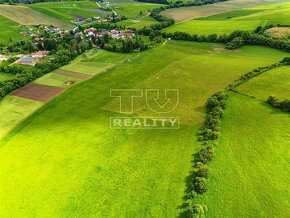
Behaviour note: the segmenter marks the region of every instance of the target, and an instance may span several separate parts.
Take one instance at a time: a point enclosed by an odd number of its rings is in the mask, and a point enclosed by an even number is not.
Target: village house
[[[25,56],[21,58],[14,63],[25,65],[27,65],[34,66],[36,63],[35,58],[29,57],[30,56]]]
[[[37,52],[31,53],[30,55],[26,55],[22,57],[18,60],[13,63],[17,64],[27,65],[34,66],[36,64],[38,59],[45,57],[48,53],[47,51],[39,51]]]
[[[39,51],[37,52],[31,53],[30,57],[31,56],[33,58],[41,58],[45,57],[48,53],[47,51]]]
[[[134,38],[135,36],[135,32],[131,30],[119,30],[113,29],[109,31],[105,29],[103,29],[100,31],[98,33],[96,28],[88,28],[83,31],[86,36],[86,37],[90,37],[94,36],[98,38],[99,37],[103,37],[106,33],[114,39],[130,39],[130,40]]]
[[[39,38],[38,37],[34,38],[34,41],[37,42],[43,42],[44,40],[44,38]]]

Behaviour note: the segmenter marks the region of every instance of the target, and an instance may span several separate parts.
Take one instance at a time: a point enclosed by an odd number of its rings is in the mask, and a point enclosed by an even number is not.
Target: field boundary
[[[43,105],[38,108],[28,116],[26,117],[11,129],[12,130],[7,131],[7,132],[4,137],[0,138],[0,147],[2,147],[9,139],[10,138],[14,136],[14,131],[15,133],[19,130],[23,128],[26,124],[27,123],[29,123],[32,118],[40,113],[51,105],[59,101],[59,98],[64,97],[62,96],[68,95],[71,90],[72,89],[81,86],[85,85],[85,83],[90,81],[98,77],[111,70],[115,68],[115,66],[111,66],[113,67],[108,68],[89,78],[81,81],[73,86],[67,89],[63,92],[53,98],[48,101]]]

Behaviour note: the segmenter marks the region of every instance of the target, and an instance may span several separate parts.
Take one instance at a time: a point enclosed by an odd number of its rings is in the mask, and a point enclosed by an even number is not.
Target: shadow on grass
[[[188,217],[188,206],[189,206],[187,202],[190,198],[190,196],[189,196],[192,190],[192,182],[196,175],[194,171],[190,171],[189,175],[185,178],[186,188],[184,192],[183,201],[184,201],[183,204],[180,205],[176,208],[180,210],[182,210],[181,211],[177,217],[178,218],[184,218]],[[192,162],[192,167],[194,168],[196,164],[197,154],[198,148],[192,155],[191,164]]]

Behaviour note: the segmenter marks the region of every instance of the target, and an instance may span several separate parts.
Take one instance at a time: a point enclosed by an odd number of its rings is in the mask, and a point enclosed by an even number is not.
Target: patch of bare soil
[[[62,75],[71,77],[83,80],[87,79],[91,77],[91,75],[80,73],[78,73],[70,71],[59,69],[53,72],[61,75]]]
[[[31,83],[27,85],[12,92],[12,95],[23,98],[25,98],[37,101],[46,102],[61,93],[66,89],[64,88],[51,86],[39,84]]]

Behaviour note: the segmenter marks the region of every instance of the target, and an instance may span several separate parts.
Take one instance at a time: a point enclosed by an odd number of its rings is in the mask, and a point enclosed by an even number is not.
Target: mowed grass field
[[[268,24],[272,24],[276,25],[279,24],[286,25],[290,25],[290,3],[286,3],[282,4],[276,4],[263,6],[252,8],[250,9],[256,11],[262,10],[260,12],[254,13],[250,15],[241,17],[238,17],[237,20],[250,21],[252,21],[263,20],[268,22]]]
[[[209,208],[207,217],[288,217],[290,212],[289,207],[289,200],[290,196],[289,181],[290,176],[289,167],[290,155],[289,157],[290,135],[290,118],[289,114],[281,112],[258,100],[239,94],[228,92],[229,96],[226,110],[222,125],[220,144],[215,150],[216,156],[211,165],[212,173],[208,184],[209,188],[207,193],[202,196],[202,199],[198,199]]]
[[[178,31],[187,32],[192,34],[207,35],[214,33],[219,35],[224,34],[229,34],[236,30],[253,31],[259,26],[263,26],[271,24],[275,24],[290,25],[290,3],[284,3],[282,4],[275,4],[257,7],[251,8],[242,9],[235,11],[228,12],[215,15],[203,18],[199,18],[189,21],[178,23],[166,29],[167,32],[174,32]]]
[[[146,17],[143,17],[135,19],[129,19],[122,21],[118,22],[118,25],[127,27],[128,28],[133,28],[140,29],[144,27],[145,26],[149,26],[153,24],[157,24],[160,23],[153,18],[149,16],[144,16]]]
[[[0,202],[1,200],[0,213],[2,217],[27,217],[32,216],[79,217],[176,217],[184,210],[180,207],[184,202],[183,198],[186,185],[186,178],[192,169],[191,162],[192,155],[195,151],[196,133],[204,118],[204,103],[210,95],[222,89],[246,72],[255,68],[277,62],[288,54],[276,50],[258,47],[245,47],[239,50],[218,52],[214,49],[222,45],[217,44],[170,41],[166,44],[142,53],[124,54],[101,52],[79,61],[79,71],[87,72],[86,63],[99,68],[107,64],[113,66],[85,82],[74,86],[52,101],[20,125],[0,143]],[[167,116],[179,116],[181,120],[181,128],[177,130],[115,130],[110,128],[110,117],[125,116],[117,111],[118,101],[110,97],[110,89],[132,89],[158,88],[174,88],[180,90],[180,101],[176,109]],[[135,115],[140,116],[154,115],[139,100],[137,105]],[[245,207],[241,206],[246,214],[248,213],[247,202],[243,202]],[[263,194],[265,190],[254,190]],[[130,57],[131,63],[124,62]],[[219,170],[219,166],[213,169]]]
[[[176,24],[165,29],[165,31],[171,33],[178,32],[186,32],[191,34],[204,35],[216,34],[219,35],[225,34],[229,34],[236,30],[253,31],[259,26],[263,26],[268,22],[262,21],[241,21],[231,20],[227,21],[197,20],[194,20]]]
[[[148,10],[152,10],[152,9],[161,7],[163,5],[159,4],[146,3],[131,1],[133,2],[127,3],[112,3],[110,7],[110,9],[114,10],[119,15],[123,15],[127,17],[128,18],[130,18],[135,19],[133,18],[138,18],[139,16],[140,11],[142,11],[144,15],[148,14]]]
[[[49,2],[33,4],[29,5],[29,7],[39,12],[47,15],[56,19],[58,19],[65,22],[69,22],[75,20],[79,17],[87,18],[89,17],[98,16],[103,17],[107,15],[107,13],[97,9],[99,8],[97,4],[93,2],[87,1],[83,1],[75,2],[77,1],[72,1],[70,2]]]
[[[13,21],[6,18],[7,17],[0,16],[0,24],[1,22],[0,29],[0,43],[7,43],[19,41],[26,39],[25,37],[20,34],[20,31],[19,24]],[[0,78],[1,80],[1,76],[0,74]]]
[[[0,142],[3,137],[23,120],[33,113],[36,109],[40,108],[43,104],[44,103],[34,101],[27,99],[20,98],[13,96],[6,96],[5,98],[0,101],[0,115],[1,113],[0,120]]]
[[[222,2],[214,4],[200,6],[194,7],[185,7],[170,9],[163,12],[161,13],[164,15],[172,18],[176,21],[178,22],[190,20],[198,18],[205,17],[218,14],[240,9],[245,8],[258,6],[278,3],[281,2],[288,2],[288,0],[246,0],[248,1],[240,0],[229,0],[231,1]]]
[[[288,66],[283,66],[285,67],[276,68],[261,74],[244,83],[243,83],[235,88],[235,90],[248,95],[257,97],[258,98],[263,100],[267,100],[269,96],[273,95],[282,100],[289,99],[290,99],[290,67]]]
[[[36,11],[30,8],[25,6],[15,5],[0,5],[0,15],[6,17],[15,22],[24,25],[44,24],[51,25],[62,28],[69,28],[73,26],[58,19],[54,18],[42,13]]]
[[[225,20],[246,21],[267,21],[267,24],[271,24],[278,25],[276,24],[289,25],[290,23],[290,3],[282,3],[280,4],[273,4],[255,7],[251,8],[247,8],[220,14],[215,15],[203,18],[199,18],[199,19],[204,20]]]

